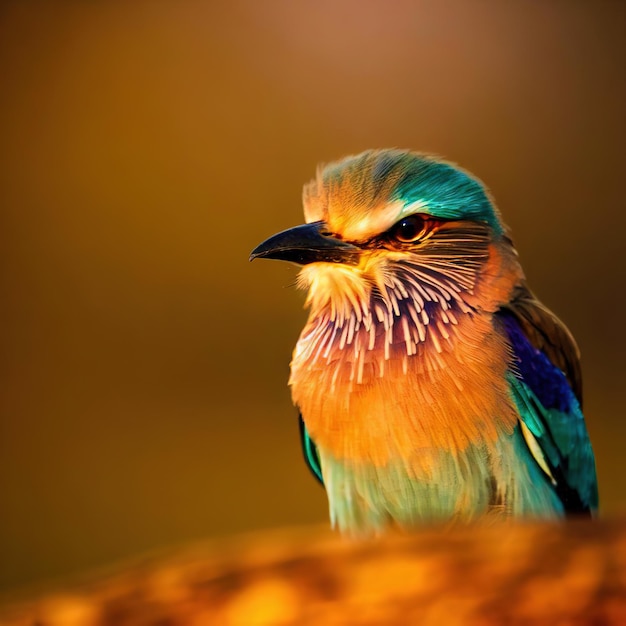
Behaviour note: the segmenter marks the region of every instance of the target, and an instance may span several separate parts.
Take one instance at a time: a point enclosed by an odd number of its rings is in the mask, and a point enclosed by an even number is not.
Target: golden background
[[[74,572],[155,547],[251,529],[326,520],[325,496],[301,462],[295,414],[286,384],[291,350],[304,320],[303,294],[293,290],[295,268],[276,262],[248,262],[249,251],[266,236],[302,221],[300,186],[313,175],[317,164],[368,148],[398,146],[435,152],[459,163],[487,181],[509,223],[533,289],[571,326],[584,354],[586,416],[596,449],[604,513],[624,510],[624,307],[626,91],[624,77],[626,4],[618,2],[389,1],[74,1],[1,3],[0,10],[0,218],[1,245],[0,586],[6,587]]]

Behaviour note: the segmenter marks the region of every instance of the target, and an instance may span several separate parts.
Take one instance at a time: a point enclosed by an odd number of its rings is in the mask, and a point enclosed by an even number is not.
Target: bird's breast
[[[291,380],[293,400],[299,407],[312,439],[339,459],[369,460],[382,466],[392,459],[402,458],[412,463],[429,465],[429,450],[461,451],[478,442],[494,442],[502,431],[511,432],[518,417],[510,400],[505,374],[509,360],[506,343],[494,330],[487,317],[474,316],[465,320],[461,318],[444,336],[439,329],[425,332],[423,341],[409,342],[406,336],[412,331],[400,316],[390,328],[378,321],[349,323],[339,328],[320,320],[305,329],[294,353]]]

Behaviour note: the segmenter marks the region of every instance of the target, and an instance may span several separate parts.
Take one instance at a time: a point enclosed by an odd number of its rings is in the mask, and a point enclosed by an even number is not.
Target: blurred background
[[[295,414],[286,384],[291,351],[305,318],[304,295],[293,288],[296,269],[277,262],[248,263],[248,252],[266,236],[302,221],[300,191],[319,163],[369,148],[398,146],[433,152],[461,164],[487,182],[511,228],[532,287],[571,327],[583,352],[585,410],[597,457],[604,514],[626,510],[624,397],[626,340],[622,329],[625,294],[624,234],[626,5],[618,1],[575,2],[362,0],[82,1],[58,0],[54,2],[4,1],[0,6],[0,234],[1,240],[0,589],[69,574],[154,548],[255,529],[325,521],[326,497],[301,462]]]

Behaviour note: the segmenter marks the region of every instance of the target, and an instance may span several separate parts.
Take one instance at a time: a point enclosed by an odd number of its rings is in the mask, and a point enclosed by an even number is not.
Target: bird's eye
[[[392,236],[398,241],[404,243],[414,242],[423,234],[426,224],[426,220],[419,215],[411,215],[399,221],[392,229]]]

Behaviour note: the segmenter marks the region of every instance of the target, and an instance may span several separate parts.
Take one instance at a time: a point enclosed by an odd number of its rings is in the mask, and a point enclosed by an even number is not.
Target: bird
[[[290,367],[289,387],[299,414],[300,438],[306,463],[327,491],[331,526],[348,535],[378,534],[394,529],[405,531],[425,524],[527,518],[595,517],[599,506],[594,454],[582,411],[582,384],[579,349],[569,329],[530,291],[508,228],[487,188],[478,178],[455,164],[432,155],[401,149],[374,149],[323,165],[303,190],[304,223],[269,237],[254,249],[249,257],[288,261],[301,267],[296,285],[307,291],[308,319],[296,343]]]

